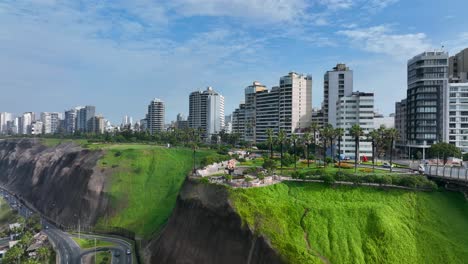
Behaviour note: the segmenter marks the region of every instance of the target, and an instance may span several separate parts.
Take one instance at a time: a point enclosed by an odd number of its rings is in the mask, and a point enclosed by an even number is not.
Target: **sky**
[[[166,102],[166,123],[175,120],[177,113],[188,115],[188,96],[190,92],[205,89],[209,85],[225,96],[225,113],[229,115],[244,97],[244,88],[254,81],[259,81],[269,87],[277,85],[280,77],[291,71],[313,75],[313,106],[319,107],[323,99],[323,74],[339,63],[346,63],[354,72],[354,90],[375,92],[376,109],[383,114],[394,113],[394,103],[406,96],[406,61],[421,51],[443,49],[452,54],[468,46],[468,0],[203,0],[104,0],[96,1],[26,0],[0,0],[0,111],[19,113],[27,111],[63,111],[79,105],[96,105],[96,111],[115,123],[120,123],[123,115],[130,115],[136,120],[144,117],[149,102],[156,97]]]

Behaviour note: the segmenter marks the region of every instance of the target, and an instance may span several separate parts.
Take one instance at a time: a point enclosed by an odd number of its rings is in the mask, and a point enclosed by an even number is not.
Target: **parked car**
[[[386,162],[384,163],[383,163],[382,167],[385,168],[393,168],[394,166],[392,163],[390,166],[390,163]]]

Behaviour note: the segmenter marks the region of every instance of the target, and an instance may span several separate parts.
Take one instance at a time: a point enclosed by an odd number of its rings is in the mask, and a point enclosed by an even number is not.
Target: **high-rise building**
[[[256,126],[257,128],[256,117],[257,94],[267,90],[266,86],[262,85],[260,82],[254,81],[253,84],[245,88],[245,123],[244,140],[255,143],[256,141]]]
[[[331,71],[327,71],[324,76],[324,98],[323,107],[324,123],[330,124],[334,127],[336,127],[337,122],[336,120],[337,116],[336,111],[336,104],[339,99],[345,96],[350,96],[353,91],[353,71],[348,68],[345,64],[338,64]]]
[[[395,115],[393,114],[388,115],[390,116],[384,116],[383,114],[375,113],[374,116],[374,129],[377,129],[383,126],[386,128],[395,128]]]
[[[463,153],[468,153],[468,83],[451,83],[449,86],[449,96],[446,101],[446,103],[448,106],[448,122],[449,120],[448,129],[448,143],[452,144],[461,149]]]
[[[245,104],[241,103],[238,108],[236,108],[232,114],[232,133],[238,134],[242,140],[243,138],[243,137],[245,129]]]
[[[316,123],[318,126],[319,127],[323,127],[325,123],[324,116],[324,110],[322,109],[317,109],[317,108],[312,110],[312,123]]]
[[[374,93],[353,92],[350,96],[341,97],[336,103],[337,123],[337,128],[344,128],[345,134],[342,139],[341,146],[341,153],[347,157],[354,158],[355,156],[355,140],[350,133],[351,127],[357,123],[364,131],[365,135],[374,129]],[[368,157],[372,157],[372,146],[371,142],[365,141],[361,141],[359,145],[359,157],[367,156]]]
[[[13,114],[11,113],[5,112],[1,112],[0,115],[0,134],[7,134],[8,130],[7,128],[7,124],[8,122],[13,120]]]
[[[33,121],[31,125],[30,132],[31,135],[38,135],[43,134],[44,129],[44,125],[42,121]]]
[[[265,142],[267,139],[267,129],[271,128],[276,135],[279,130],[279,87],[273,87],[270,91],[266,90],[263,90],[257,93],[256,98],[256,142]]]
[[[67,134],[71,134],[75,133],[76,129],[77,120],[77,109],[72,109],[65,111],[64,128],[64,129]]]
[[[90,119],[95,116],[95,106],[87,106],[83,107],[77,107],[76,122],[76,130],[78,131],[85,132],[89,132],[88,126],[87,126]]]
[[[54,134],[58,132],[59,124],[59,113],[55,112],[42,112],[41,115],[41,119],[44,131],[42,132],[45,134]]]
[[[224,97],[220,94],[218,92],[214,91],[212,87],[208,87],[205,91],[196,91],[191,93],[189,97],[189,112],[188,123],[190,128],[199,129],[204,131],[203,136],[207,139],[209,139],[211,135],[219,133],[224,127]]]
[[[287,134],[296,133],[310,126],[312,115],[312,77],[292,72],[289,73],[289,74],[280,78],[279,93],[279,128],[284,129]]]
[[[148,129],[151,135],[164,130],[165,120],[165,105],[163,101],[159,99],[156,98],[152,101],[151,101],[148,107],[147,121]]]
[[[407,106],[406,99],[404,99],[399,102],[396,102],[395,107],[395,117],[394,122],[395,120],[394,126],[399,132],[399,138],[396,143],[396,145],[401,146],[406,146],[406,129],[407,123],[406,125],[407,110]]]
[[[464,82],[468,82],[468,48],[465,48],[465,49],[461,51],[455,55],[450,57],[449,60],[449,74],[450,82],[457,83]]]
[[[232,132],[232,114],[230,115],[225,116],[225,120],[224,131],[229,134],[233,133]]]
[[[34,120],[35,122],[35,114],[32,112],[26,112],[18,118],[18,134],[24,135],[31,134],[31,126],[33,122]]]
[[[90,133],[97,134],[102,134],[105,132],[106,124],[104,117],[100,115],[96,115],[98,116],[94,116],[89,120],[87,125],[89,134]]]
[[[183,130],[188,128],[188,122],[183,114],[179,113],[176,118],[175,127],[176,129],[180,129]]]
[[[408,72],[407,106],[406,127],[406,137],[407,143],[413,148],[424,149],[437,142],[447,141],[446,129],[448,125],[447,110],[446,112],[444,102],[448,96],[447,92],[448,74],[448,52],[436,51],[433,52],[425,52],[418,55],[409,60],[407,65]]]

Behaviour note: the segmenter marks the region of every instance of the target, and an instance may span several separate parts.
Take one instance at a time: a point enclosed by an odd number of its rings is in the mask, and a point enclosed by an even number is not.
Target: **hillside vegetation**
[[[234,206],[245,222],[258,233],[265,234],[272,244],[289,263],[465,263],[468,259],[468,204],[462,194],[449,192],[417,192],[398,190],[384,190],[367,187],[340,186],[333,188],[325,185],[312,183],[295,183],[289,182],[262,188],[242,189],[230,189],[230,196]]]
[[[175,205],[179,190],[186,176],[193,166],[193,153],[191,149],[183,148],[168,148],[152,145],[121,144],[117,145],[95,145],[89,147],[107,150],[105,156],[99,161],[98,165],[101,169],[108,170],[109,184],[107,192],[111,199],[111,212],[99,221],[98,227],[121,227],[133,231],[139,236],[146,238],[159,231],[170,215]],[[196,154],[196,164],[199,165],[202,159],[208,156],[218,156],[214,150],[198,150]]]

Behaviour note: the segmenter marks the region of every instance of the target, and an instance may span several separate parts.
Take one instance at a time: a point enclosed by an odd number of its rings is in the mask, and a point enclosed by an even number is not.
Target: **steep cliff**
[[[105,186],[105,177],[96,167],[96,163],[102,155],[102,151],[84,149],[72,143],[64,143],[52,148],[48,148],[35,139],[20,139],[16,140],[6,140],[0,141],[0,184],[15,193],[20,195],[44,214],[58,222],[68,225],[75,224],[80,217],[82,225],[91,225],[96,222],[100,214],[106,207],[106,200],[102,194]]]
[[[241,219],[230,204],[227,191],[224,187],[199,183],[192,180],[186,180],[180,192],[175,209],[166,226],[158,238],[152,241],[145,249],[145,255],[146,263],[223,263],[227,264],[248,263],[270,264],[283,263],[281,259],[264,238],[256,234],[247,226],[243,224]]]

